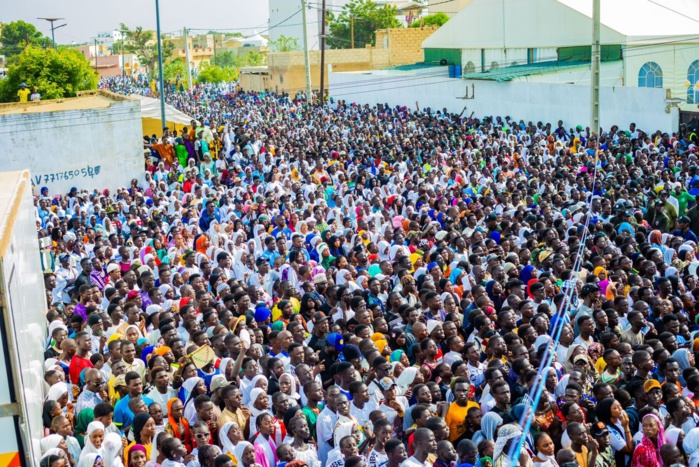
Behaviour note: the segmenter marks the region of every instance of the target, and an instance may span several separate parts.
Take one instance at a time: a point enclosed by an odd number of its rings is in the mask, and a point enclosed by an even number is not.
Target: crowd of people
[[[311,107],[297,96],[245,92],[231,85],[211,85],[187,91],[170,90],[167,101],[192,117],[191,126],[144,137],[145,170],[125,188],[54,193],[44,188],[36,199],[37,233],[51,245],[43,251],[48,304],[42,467],[305,467],[509,467],[658,467],[699,466],[699,372],[695,364],[698,305],[699,166],[695,135],[685,128],[673,134],[615,126],[593,135],[587,127],[518,121],[509,117],[463,117],[443,110],[361,105],[337,100]],[[111,77],[100,86],[121,93],[146,92],[143,83]]]

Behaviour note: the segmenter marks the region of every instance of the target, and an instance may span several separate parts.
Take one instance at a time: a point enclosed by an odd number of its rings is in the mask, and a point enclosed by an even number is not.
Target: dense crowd
[[[324,106],[308,106],[299,97],[245,92],[230,85],[211,85],[184,92],[170,89],[166,100],[193,118],[190,127],[144,137],[145,170],[121,189],[50,193],[44,188],[36,199],[37,227],[48,246],[43,253],[48,312],[42,466],[283,467],[477,467],[646,467],[699,464],[699,372],[695,364],[699,288],[697,251],[699,175],[695,135],[687,130],[673,134],[613,126],[597,135],[580,126],[526,122],[506,117],[473,118],[433,109],[360,105],[331,99]],[[100,86],[120,93],[147,93],[148,86],[128,79],[109,78]]]

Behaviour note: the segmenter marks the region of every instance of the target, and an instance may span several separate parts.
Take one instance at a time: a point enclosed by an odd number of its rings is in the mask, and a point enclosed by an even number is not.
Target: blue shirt
[[[694,241],[695,243],[699,243],[699,240],[696,235],[692,231],[688,229],[686,233],[684,233],[679,229],[678,229],[672,232],[673,237],[674,236],[678,236],[683,238],[687,241]]]
[[[113,422],[123,430],[124,427],[128,427],[132,425],[134,420],[134,415],[129,406],[129,402],[131,399],[130,394],[128,394],[116,403],[114,410],[114,415]],[[146,403],[146,407],[155,402],[147,396],[141,395],[142,400]]]

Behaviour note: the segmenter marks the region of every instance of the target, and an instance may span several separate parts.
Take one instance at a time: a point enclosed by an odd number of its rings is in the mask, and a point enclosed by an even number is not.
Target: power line
[[[661,7],[674,13],[684,17],[693,21],[699,23],[699,19],[694,18],[673,9],[665,5],[659,3],[653,0],[648,0],[649,2]]]

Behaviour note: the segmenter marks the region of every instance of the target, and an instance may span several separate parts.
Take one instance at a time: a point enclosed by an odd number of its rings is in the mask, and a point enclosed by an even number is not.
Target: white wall
[[[646,46],[629,46],[624,48],[625,66],[625,85],[630,86],[638,86],[638,75],[641,68],[646,62],[654,62],[661,67],[663,75],[663,88],[671,90],[673,98],[687,99],[687,89],[686,85],[688,69],[692,62],[699,59],[699,43],[681,42],[680,43]],[[680,107],[684,110],[697,111],[697,106],[683,103]],[[690,84],[696,87],[696,82]]]
[[[563,120],[566,127],[578,125],[588,126],[590,118],[590,88],[586,86],[564,84],[515,82],[498,83],[493,81],[448,79],[446,67],[442,76],[434,76],[435,68],[424,70],[431,76],[422,76],[418,73],[379,72],[329,73],[330,96],[338,99],[365,104],[387,103],[392,106],[404,104],[414,109],[414,102],[419,102],[421,108],[429,107],[436,109],[446,108],[450,111],[458,113],[467,105],[467,115],[474,111],[476,117],[491,116],[509,116],[517,120],[550,122],[555,124],[558,119]],[[600,94],[601,110],[600,121],[602,128],[609,128],[614,123],[625,129],[631,121],[646,131],[662,130],[671,131],[678,127],[678,111],[673,108],[670,114],[665,112],[665,91],[661,89],[618,87],[602,87]],[[475,84],[475,99],[461,100],[467,88],[470,95],[471,83]]]
[[[0,115],[0,148],[2,152],[3,170],[18,170],[29,169],[36,194],[45,185],[51,194],[66,193],[73,187],[91,190],[109,188],[113,191],[120,186],[128,187],[132,178],[140,176],[144,169],[141,114],[139,101],[115,101],[107,108],[22,114],[18,113]]]
[[[21,465],[38,466],[40,457],[40,441],[43,436],[43,425],[42,421],[44,360],[43,351],[46,345],[47,325],[45,316],[47,308],[35,221],[32,195],[28,172],[0,173],[0,229],[1,233],[0,246],[1,267],[0,272],[0,288],[3,308],[0,317],[6,330],[0,337],[0,394],[0,404],[20,402],[20,430],[22,434],[23,453],[19,448],[15,433],[13,417],[0,417],[0,455],[20,451],[20,455],[27,461]],[[14,381],[15,399],[10,398],[10,374]],[[10,350],[9,354],[3,353],[4,343]]]

